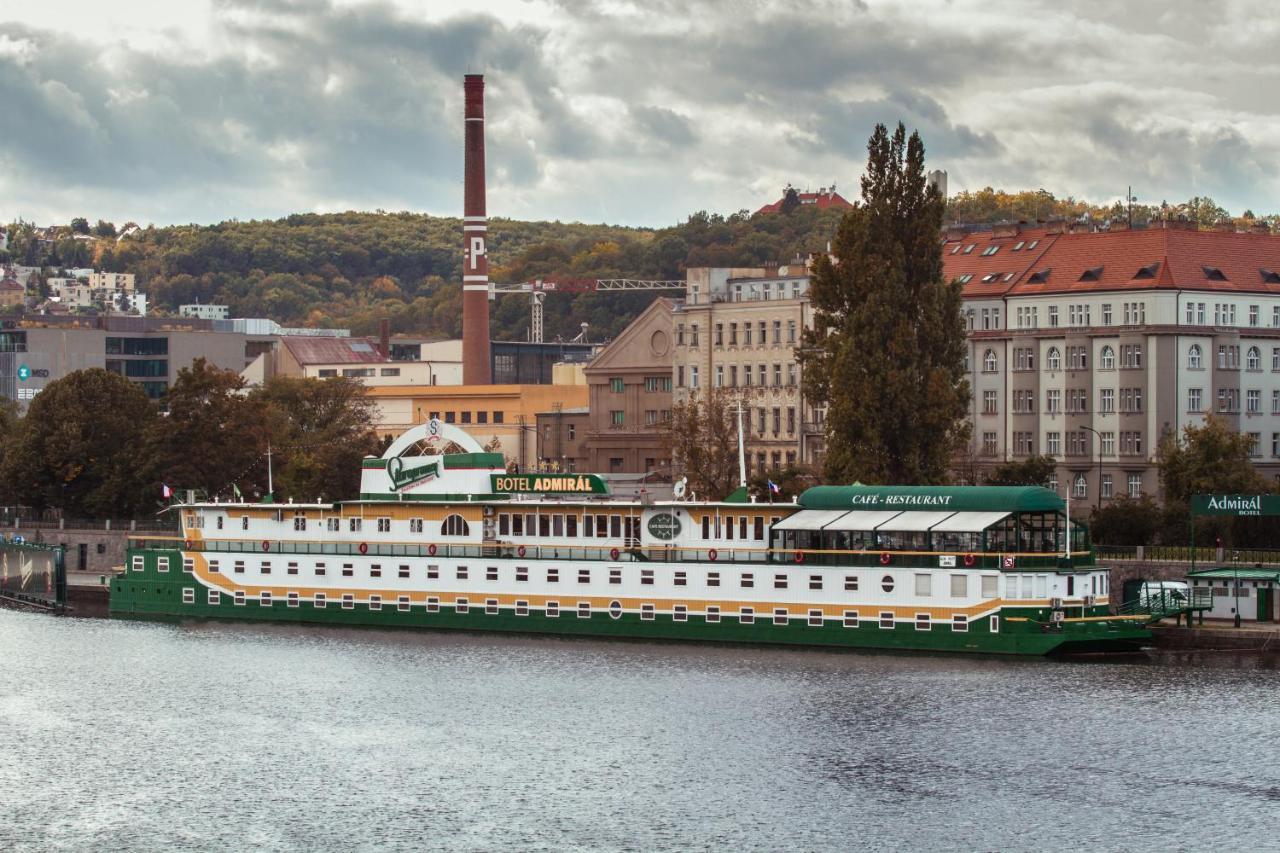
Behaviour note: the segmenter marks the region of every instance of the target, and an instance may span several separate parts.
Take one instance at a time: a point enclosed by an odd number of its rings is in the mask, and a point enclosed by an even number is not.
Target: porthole
[[[620,602],[614,599],[609,606],[609,615],[616,620],[620,618],[622,614],[622,606]]]
[[[895,584],[893,577],[889,575],[882,576],[882,590],[886,593],[890,593],[893,591]]]

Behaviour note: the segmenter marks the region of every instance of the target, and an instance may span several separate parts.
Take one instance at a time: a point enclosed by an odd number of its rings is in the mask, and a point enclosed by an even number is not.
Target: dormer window
[[[1046,268],[1031,275],[1028,280],[1028,283],[1043,283],[1047,281],[1051,272],[1051,268]]]
[[[961,250],[962,246],[961,244],[956,244],[953,248],[950,253],[951,255],[955,255]]]
[[[982,252],[982,256],[991,256],[997,253],[999,249],[999,245],[991,245]]]
[[[1159,269],[1159,261],[1140,268],[1134,276],[1134,280],[1139,280],[1154,279]]]
[[[976,248],[976,244],[970,244],[964,247],[963,254],[969,254]]]
[[[1026,247],[1027,250],[1032,250],[1036,248],[1040,240],[1036,239],[1029,242]]]
[[[1085,282],[1092,282],[1099,281],[1104,268],[1103,266],[1098,266],[1096,267],[1086,269],[1080,276],[1078,281]]]
[[[1280,274],[1267,268],[1260,268],[1259,272],[1264,283],[1275,283],[1280,284]]]
[[[966,284],[972,280],[972,274],[967,274],[967,273],[958,277],[957,281],[962,284]]]
[[[1206,279],[1214,281],[1226,281],[1228,280],[1224,273],[1219,268],[1211,266],[1201,266]]]
[[[982,277],[981,281],[984,283],[991,283],[995,282],[1000,278],[1001,274],[997,272],[988,274]]]
[[[1011,249],[1011,251],[1018,251],[1022,249],[1025,245],[1025,241],[1018,241]]]

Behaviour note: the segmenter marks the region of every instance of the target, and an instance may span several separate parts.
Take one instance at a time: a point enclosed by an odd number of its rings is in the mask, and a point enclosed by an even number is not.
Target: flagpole
[[[274,502],[274,497],[272,465],[272,452],[270,443],[269,442],[267,451],[268,473],[268,494]]]

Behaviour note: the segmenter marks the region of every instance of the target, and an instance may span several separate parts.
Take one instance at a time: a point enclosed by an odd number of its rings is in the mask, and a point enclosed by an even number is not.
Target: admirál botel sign
[[[1192,515],[1227,516],[1280,516],[1280,495],[1193,495],[1191,502]]]

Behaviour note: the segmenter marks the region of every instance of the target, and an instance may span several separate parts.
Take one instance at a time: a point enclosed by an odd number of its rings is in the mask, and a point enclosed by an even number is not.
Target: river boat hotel
[[[1036,487],[906,487],[818,486],[788,504],[751,503],[742,492],[723,502],[634,500],[611,497],[600,477],[588,474],[507,474],[501,454],[487,453],[458,427],[434,421],[409,429],[379,458],[364,459],[360,500],[336,503],[179,503],[182,537],[138,537],[131,542],[125,571],[111,582],[110,610],[113,616],[137,618],[213,618],[687,640],[1035,655],[1135,651],[1151,638],[1138,620],[1109,615],[1108,571],[1094,562],[1085,525],[1066,518],[1064,503],[1053,491]]]

